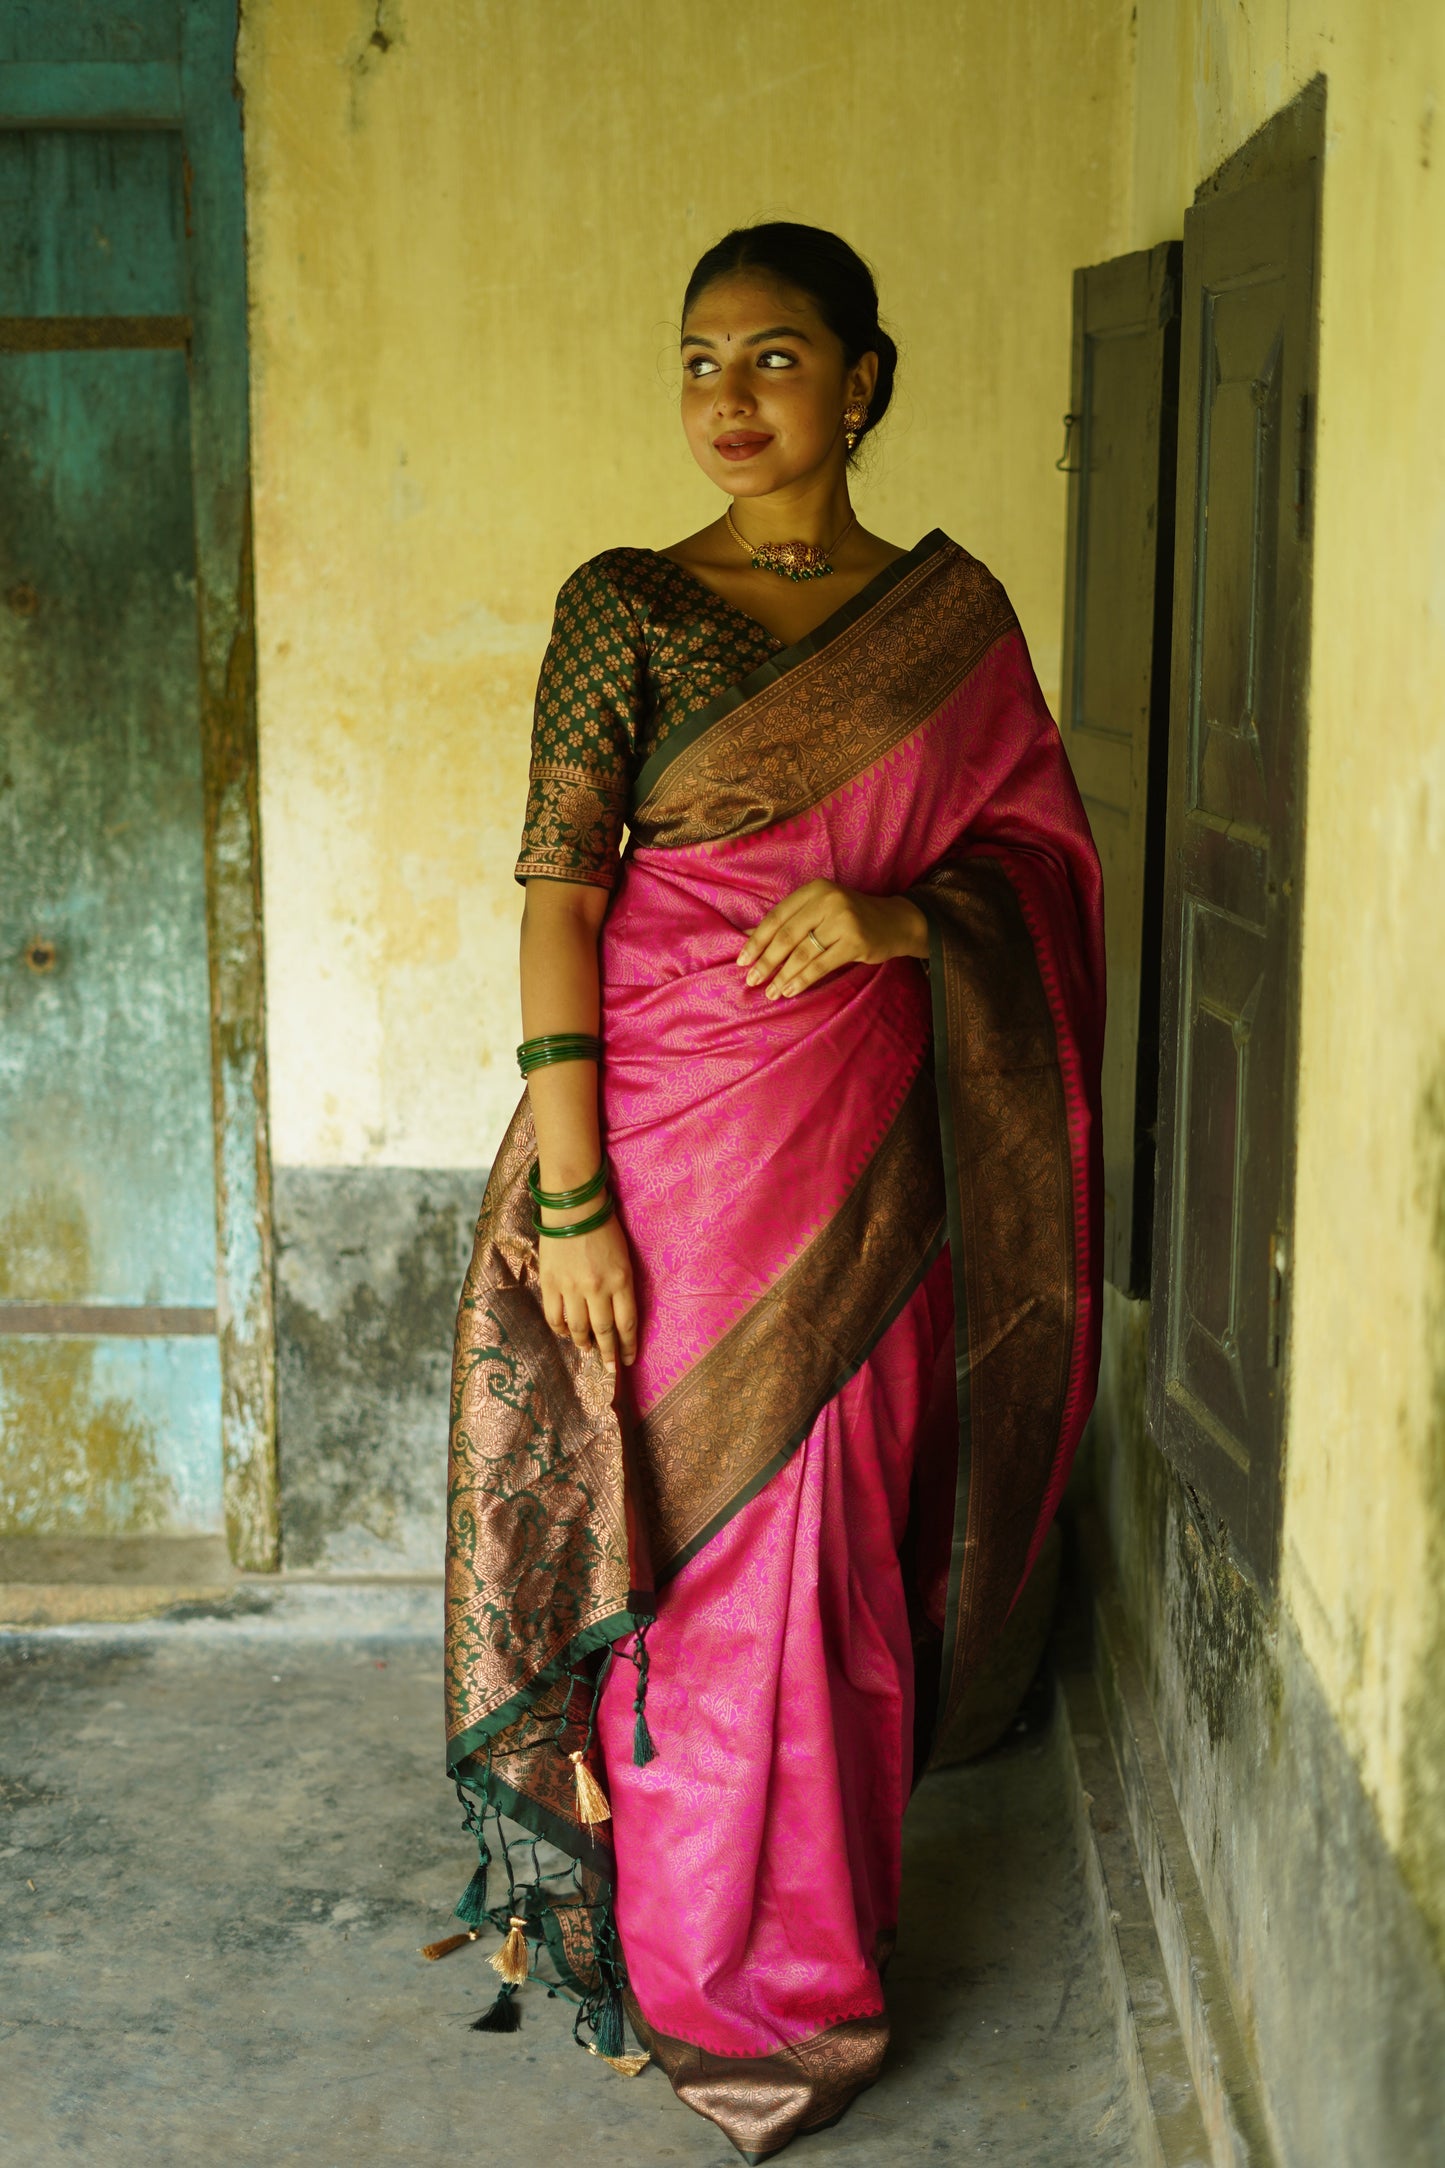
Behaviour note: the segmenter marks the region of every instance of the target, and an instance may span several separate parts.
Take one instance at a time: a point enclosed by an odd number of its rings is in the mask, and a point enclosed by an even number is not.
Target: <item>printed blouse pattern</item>
[[[610,888],[615,883],[632,782],[642,765],[678,724],[780,650],[784,643],[738,609],[716,596],[674,561],[645,549],[618,547],[580,566],[561,589],[536,697],[527,808],[516,878],[550,877]]]

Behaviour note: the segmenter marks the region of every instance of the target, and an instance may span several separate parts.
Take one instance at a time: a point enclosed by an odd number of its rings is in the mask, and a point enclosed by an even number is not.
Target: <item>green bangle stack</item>
[[[599,1211],[581,1220],[558,1226],[545,1226],[534,1210],[532,1223],[536,1234],[550,1238],[569,1238],[584,1235],[604,1225],[614,1216],[616,1208],[614,1199],[608,1192]]]
[[[533,1205],[532,1222],[536,1233],[563,1238],[585,1234],[605,1224],[615,1213],[615,1203],[606,1187],[609,1166],[605,1153],[597,1171],[586,1183],[570,1189],[550,1192],[540,1186],[540,1161],[535,1159],[526,1178]],[[566,1210],[591,1201],[600,1195],[604,1198],[599,1211],[581,1220],[560,1226],[545,1226],[540,1217],[541,1209]]]
[[[572,1189],[552,1192],[545,1191],[540,1185],[540,1161],[534,1160],[528,1174],[528,1190],[537,1208],[565,1210],[590,1201],[603,1191],[609,1169],[605,1154],[596,1174],[585,1183]]]
[[[541,1034],[523,1042],[516,1048],[520,1073],[525,1078],[535,1069],[555,1063],[578,1060],[601,1061],[601,1041],[597,1036],[577,1033]]]

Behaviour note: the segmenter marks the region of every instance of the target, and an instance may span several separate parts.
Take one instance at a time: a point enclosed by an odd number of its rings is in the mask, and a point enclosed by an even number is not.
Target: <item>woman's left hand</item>
[[[851,964],[879,964],[901,956],[928,958],[928,924],[920,908],[906,896],[869,896],[823,880],[814,880],[797,889],[770,910],[750,935],[737,960],[749,986],[766,986],[766,999],[794,996],[832,971]]]

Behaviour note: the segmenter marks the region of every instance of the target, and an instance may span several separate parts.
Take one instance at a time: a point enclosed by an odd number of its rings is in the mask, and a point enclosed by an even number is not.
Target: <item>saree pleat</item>
[[[914,1770],[914,1647],[928,1622],[943,1727],[1005,1618],[1049,1526],[1092,1395],[1097,1356],[1102,945],[1098,866],[1080,804],[1005,595],[977,562],[935,534],[810,640],[771,661],[668,739],[639,776],[625,868],[602,934],[603,1121],[644,1320],[639,1362],[618,1388],[542,1321],[524,1176],[534,1148],[525,1099],[492,1172],[460,1310],[454,1375],[448,1566],[448,1763],[473,1808],[503,1810],[578,1864],[575,1887],[539,1878],[520,1902],[538,1949],[572,1936],[566,1976],[602,2053],[620,2043],[620,1989],[681,2094],[758,2160],[833,2115],[876,2072],[887,2038],[878,1962],[896,1929],[901,1817]],[[735,969],[741,938],[771,904],[812,877],[917,900],[930,923],[931,961],[836,971],[793,1001],[765,1003]],[[571,1757],[582,1754],[608,1789],[610,1821],[580,1820]]]

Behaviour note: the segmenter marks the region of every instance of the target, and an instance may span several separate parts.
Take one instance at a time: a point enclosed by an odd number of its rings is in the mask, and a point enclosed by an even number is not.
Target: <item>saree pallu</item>
[[[1007,596],[979,562],[934,533],[828,622],[672,732],[636,778],[629,847],[601,940],[603,1127],[644,1320],[638,1362],[617,1384],[544,1324],[525,1180],[536,1147],[525,1097],[492,1170],[459,1313],[452,1410],[447,1607],[448,1758],[483,1850],[461,1917],[513,1927],[577,2002],[583,2043],[619,2057],[621,2004],[680,2094],[757,2161],[832,2119],[876,2073],[888,2038],[879,1976],[896,1930],[903,1808],[915,1773],[915,1697],[944,1729],[1025,1579],[1056,1508],[1094,1391],[1099,1337],[1099,1068],[1103,1021],[1102,890],[1087,823]],[[747,988],[735,961],[745,935],[775,902],[812,878],[915,899],[929,921],[930,962],[845,967],[790,1000]],[[579,1756],[610,1799],[610,1819],[582,1819]],[[533,1839],[525,1865],[487,1817],[502,1812]]]

